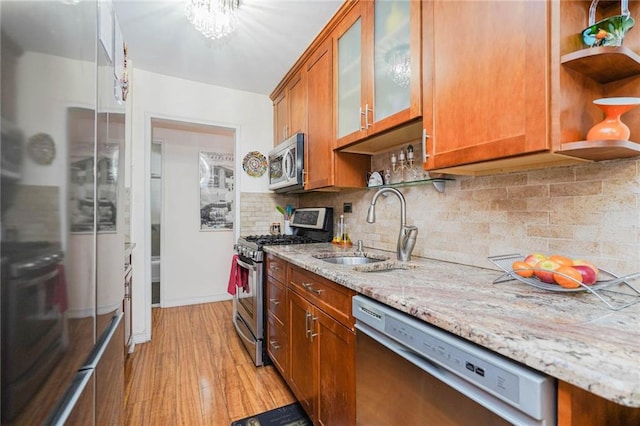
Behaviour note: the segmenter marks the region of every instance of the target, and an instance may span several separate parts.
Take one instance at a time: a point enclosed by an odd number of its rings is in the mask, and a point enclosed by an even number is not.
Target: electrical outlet
[[[352,203],[343,203],[343,213],[352,213]]]

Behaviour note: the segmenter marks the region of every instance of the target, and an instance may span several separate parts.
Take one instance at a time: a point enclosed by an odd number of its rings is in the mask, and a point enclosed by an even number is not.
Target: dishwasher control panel
[[[471,353],[458,345],[451,344],[436,336],[426,333],[392,317],[387,317],[385,324],[385,333],[396,340],[412,349],[422,356],[442,366],[472,382],[476,385],[492,391],[516,403],[520,402],[519,385],[519,377],[503,368],[490,362],[484,357],[480,357]]]
[[[363,296],[354,296],[353,301],[353,314],[356,319],[356,332],[362,332],[403,357],[432,371],[434,375],[444,381],[449,377],[452,382],[457,382],[460,390],[469,386],[479,390],[469,392],[469,398],[474,393],[483,392],[529,416],[546,424],[544,419],[555,416],[555,379],[541,373],[410,315]]]

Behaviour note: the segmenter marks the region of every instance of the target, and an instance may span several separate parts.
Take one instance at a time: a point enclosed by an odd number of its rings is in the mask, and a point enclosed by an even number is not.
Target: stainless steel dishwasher
[[[370,426],[397,425],[445,426],[450,425],[556,425],[556,384],[554,379],[447,332],[364,296],[354,296],[353,301],[353,313],[356,319],[357,340],[356,391],[357,424]]]

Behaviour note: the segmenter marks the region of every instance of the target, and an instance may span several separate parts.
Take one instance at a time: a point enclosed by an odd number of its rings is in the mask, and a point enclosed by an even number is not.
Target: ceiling
[[[112,0],[124,40],[128,44],[129,56],[134,68],[244,91],[269,95],[291,67],[342,4],[342,0],[241,0],[238,29],[225,39],[214,41],[204,38],[190,23],[184,14],[185,0]],[[3,36],[7,35],[23,49],[81,60],[94,60],[95,49],[88,49],[83,35],[95,33],[96,28],[94,3],[83,0],[44,0],[36,1],[14,0],[1,0],[0,4]]]
[[[207,39],[194,29],[184,15],[184,0],[113,0],[114,6],[124,39],[128,44],[129,52],[134,68],[239,90],[269,95],[283,77],[341,5],[343,0],[242,0],[239,12],[239,23],[237,31],[225,39],[213,41]]]

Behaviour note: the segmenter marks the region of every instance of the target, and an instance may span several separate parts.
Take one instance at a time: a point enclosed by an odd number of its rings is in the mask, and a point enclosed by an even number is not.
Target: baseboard
[[[216,302],[228,300],[232,299],[232,295],[226,294],[220,294],[203,297],[189,298],[183,299],[165,300],[161,302],[161,307],[165,308],[183,306],[198,304]]]

